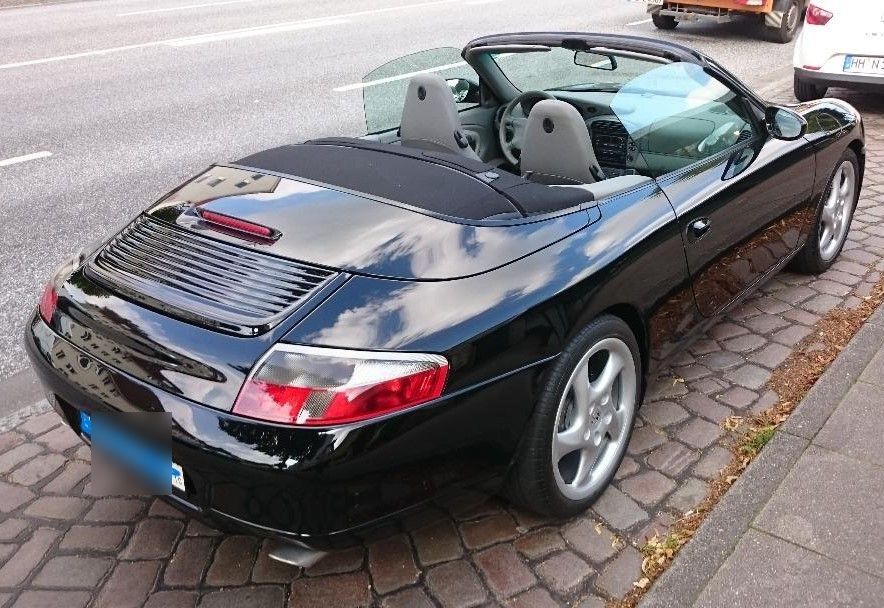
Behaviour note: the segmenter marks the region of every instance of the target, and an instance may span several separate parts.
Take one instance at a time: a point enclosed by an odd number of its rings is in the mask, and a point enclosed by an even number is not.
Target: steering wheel
[[[507,105],[501,115],[498,132],[500,146],[506,160],[514,166],[518,166],[522,143],[528,116],[535,103],[542,100],[555,100],[554,96],[547,92],[539,91],[527,91],[520,94]],[[519,105],[522,116],[515,116],[514,112]]]
[[[717,128],[709,135],[700,142],[697,147],[698,152],[703,153],[705,152],[707,148],[716,146],[725,135],[736,127],[736,121],[731,121]]]

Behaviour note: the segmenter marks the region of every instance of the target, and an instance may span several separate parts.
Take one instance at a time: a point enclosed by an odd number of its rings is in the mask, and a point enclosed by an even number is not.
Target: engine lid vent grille
[[[286,260],[205,237],[143,215],[138,218],[115,237],[93,257],[87,267],[88,275],[124,296],[171,315],[219,329],[250,335],[261,333],[271,328],[318,290],[336,277],[338,273],[303,263]]]

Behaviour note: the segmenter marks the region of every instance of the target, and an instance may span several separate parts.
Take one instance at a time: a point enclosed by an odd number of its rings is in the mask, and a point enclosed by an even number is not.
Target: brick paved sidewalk
[[[884,478],[884,307],[874,314],[777,433],[757,459],[713,511],[689,545],[641,604],[641,608],[730,608],[736,606],[880,607],[884,596],[884,506],[881,500]]]
[[[869,148],[866,183],[844,254],[829,272],[818,278],[783,273],[733,312],[683,355],[669,375],[654,381],[640,415],[629,452],[615,482],[584,516],[562,522],[545,520],[520,511],[501,500],[453,508],[417,531],[333,555],[306,572],[270,562],[261,539],[221,534],[183,516],[162,503],[141,498],[93,496],[88,488],[89,450],[50,413],[37,416],[0,435],[0,608],[31,606],[162,606],[321,606],[325,608],[369,605],[396,606],[601,606],[604,599],[622,597],[640,575],[641,547],[653,529],[662,533],[678,514],[695,506],[705,494],[708,482],[729,461],[728,439],[718,424],[729,415],[766,408],[777,398],[763,388],[770,374],[825,313],[837,306],[854,307],[884,272],[884,117],[884,103],[874,97],[843,94],[865,113]]]

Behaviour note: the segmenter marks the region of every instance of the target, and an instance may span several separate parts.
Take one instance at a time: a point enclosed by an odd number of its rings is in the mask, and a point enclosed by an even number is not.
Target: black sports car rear
[[[511,498],[535,510],[562,515],[585,509],[613,477],[628,442],[647,375],[727,309],[788,263],[809,273],[825,269],[839,253],[861,185],[864,157],[862,121],[849,105],[830,100],[788,109],[766,104],[711,60],[680,46],[628,37],[575,34],[521,34],[474,40],[462,55],[479,73],[479,106],[460,113],[466,131],[416,138],[404,111],[401,143],[394,129],[367,138],[321,140],[269,150],[229,164],[215,165],[170,193],[92,251],[74,258],[52,278],[26,330],[27,349],[55,408],[79,432],[84,412],[167,412],[173,420],[171,458],[184,474],[169,499],[189,510],[226,524],[324,549],[350,544],[377,525],[465,491],[496,492],[505,486]],[[589,69],[600,60],[618,70],[646,57],[617,89],[575,86],[518,92],[487,56],[551,53],[552,48]],[[687,71],[698,90],[648,92],[652,77]],[[579,122],[595,104],[608,104],[604,136]],[[422,74],[408,86],[420,102],[445,81]],[[593,155],[588,167],[544,144],[542,138]],[[505,160],[490,152],[497,136],[475,143],[496,126]],[[634,101],[650,95],[656,107],[646,120]],[[697,91],[717,93],[698,106]]]

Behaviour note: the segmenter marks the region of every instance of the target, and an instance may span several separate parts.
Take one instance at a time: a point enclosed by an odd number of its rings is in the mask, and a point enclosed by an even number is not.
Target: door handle
[[[691,240],[694,241],[698,240],[704,236],[709,230],[711,226],[711,220],[705,217],[694,220],[689,226],[688,232]]]

